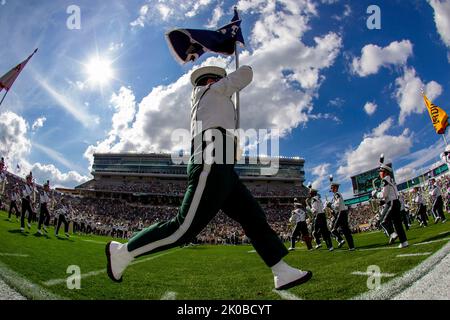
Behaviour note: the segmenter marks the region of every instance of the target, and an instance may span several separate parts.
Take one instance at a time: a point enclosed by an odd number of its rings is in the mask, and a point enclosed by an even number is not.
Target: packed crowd
[[[69,220],[73,225],[73,232],[80,233],[102,235],[121,238],[127,238],[146,227],[160,221],[168,220],[176,215],[178,202],[168,203],[161,196],[156,196],[150,205],[145,205],[141,203],[133,203],[120,199],[106,199],[65,196],[70,209]],[[249,242],[240,225],[221,212],[220,212],[197,237],[194,243],[221,244],[240,244]],[[293,209],[292,204],[280,204],[276,200],[268,204],[262,205],[269,223],[283,241],[288,241],[292,231],[288,221]],[[353,233],[377,229],[376,219],[372,209],[369,204],[361,204],[349,209],[349,224]],[[8,182],[5,194],[9,192],[11,187],[17,184],[21,189],[24,184],[23,180],[12,174],[6,173]],[[450,185],[450,178],[442,177],[439,182],[446,190]],[[52,192],[52,196],[57,204],[61,196],[58,192]],[[150,184],[149,188],[162,188],[160,183]],[[170,185],[177,195],[179,191],[175,185]],[[56,217],[50,212],[53,223],[56,224]],[[9,210],[7,203],[3,202],[3,209]],[[41,186],[37,185],[38,192],[42,191]],[[410,197],[405,195],[406,203]]]
[[[147,180],[138,182],[136,181],[110,182],[91,180],[79,186],[80,189],[102,191],[110,191],[128,193],[142,193],[156,195],[179,196],[183,196],[186,189],[187,183],[186,181],[174,181],[176,180],[166,181],[159,180],[151,181]],[[307,195],[306,189],[293,186],[289,187],[282,185],[269,185],[265,183],[260,184],[248,184],[247,186],[254,196],[259,197],[303,197]]]

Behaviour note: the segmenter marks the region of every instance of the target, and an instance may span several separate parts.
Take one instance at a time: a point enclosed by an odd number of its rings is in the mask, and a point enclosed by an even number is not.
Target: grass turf
[[[49,236],[37,236],[35,223],[30,232],[20,233],[20,224],[14,220],[8,222],[6,213],[0,211],[0,262],[18,274],[30,281],[63,298],[76,299],[160,299],[168,292],[176,292],[176,299],[247,299],[252,300],[281,299],[280,295],[273,291],[273,277],[271,272],[249,245],[231,246],[214,246],[206,245],[177,248],[147,256],[141,258],[125,272],[123,282],[119,284],[110,281],[105,271],[106,263],[104,248],[110,238],[97,236],[71,236],[68,240],[63,236],[59,239],[54,236],[53,228],[50,228]],[[351,275],[355,271],[366,272],[369,265],[378,265],[383,273],[393,273],[396,277],[413,268],[430,255],[403,257],[396,257],[400,254],[435,252],[448,242],[450,231],[449,223],[432,224],[427,228],[420,228],[416,222],[407,234],[410,247],[397,250],[398,242],[391,246],[387,246],[387,239],[381,232],[363,233],[354,236],[356,246],[359,250],[349,253],[347,245],[330,253],[325,249],[307,251],[304,245],[298,243],[298,249],[290,253],[285,259],[290,264],[305,270],[313,270],[313,278],[308,283],[288,290],[302,299],[348,299],[367,291],[367,276]],[[71,275],[66,272],[69,265],[79,266],[82,274],[92,274],[81,279],[81,289],[68,290],[65,279]],[[61,279],[58,284],[49,284],[48,280]],[[380,283],[384,283],[394,278],[383,277]],[[431,241],[432,242],[415,246],[414,244]],[[15,284],[7,281],[11,286]]]

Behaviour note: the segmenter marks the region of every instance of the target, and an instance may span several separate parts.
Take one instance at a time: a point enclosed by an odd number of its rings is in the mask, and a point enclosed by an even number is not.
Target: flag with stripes
[[[446,129],[449,124],[448,123],[448,116],[445,111],[440,108],[432,103],[427,97],[424,93],[423,97],[433,125],[437,134],[445,134]]]

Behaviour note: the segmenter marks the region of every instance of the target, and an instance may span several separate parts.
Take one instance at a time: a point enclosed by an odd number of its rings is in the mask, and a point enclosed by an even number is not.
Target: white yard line
[[[5,256],[20,257],[29,257],[29,255],[25,254],[9,253],[0,253],[0,256]]]
[[[424,245],[437,242],[445,241],[450,240],[450,238],[443,238],[445,239],[431,240],[433,241],[422,242],[414,244],[412,245],[416,246],[420,245]]]
[[[423,256],[432,254],[432,252],[425,252],[423,253],[418,253],[404,254],[400,254],[396,256],[397,258],[402,257],[406,257]]]
[[[278,290],[274,289],[271,291],[277,294],[284,300],[304,300],[294,294],[287,291],[282,290]]]
[[[356,271],[351,273],[353,275],[369,276],[378,277],[393,277],[396,275],[392,273],[378,273],[366,272]]]
[[[153,256],[140,260],[135,261],[129,264],[133,265],[149,261],[160,257],[166,255],[173,253],[182,249],[178,249],[171,251],[167,252],[157,255]],[[64,283],[67,281],[67,278],[61,278],[59,279],[52,279],[42,283],[44,284],[44,285],[48,287]],[[89,277],[96,276],[103,273],[106,273],[106,268],[104,269],[89,272],[81,275],[81,279],[83,279]]]
[[[162,295],[161,300],[176,300],[176,297],[177,293],[175,292],[167,291],[169,292],[165,292],[163,296]]]

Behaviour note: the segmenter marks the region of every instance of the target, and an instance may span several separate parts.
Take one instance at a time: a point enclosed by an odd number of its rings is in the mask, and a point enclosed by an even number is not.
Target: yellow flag
[[[434,127],[437,134],[444,134],[448,125],[448,116],[445,111],[430,102],[426,96],[427,95],[423,95],[425,103]]]

